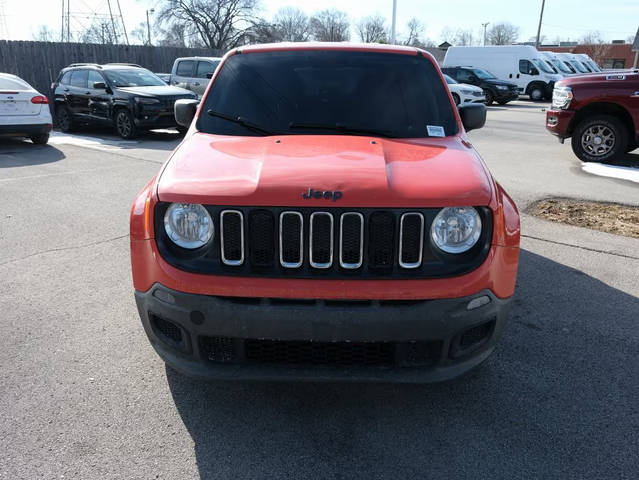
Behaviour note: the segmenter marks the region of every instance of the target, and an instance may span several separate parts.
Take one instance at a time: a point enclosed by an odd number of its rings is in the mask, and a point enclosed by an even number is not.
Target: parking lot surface
[[[436,385],[321,384],[226,382],[205,383],[185,378],[165,367],[144,336],[133,298],[128,251],[128,213],[135,195],[155,173],[181,139],[172,131],[155,132],[135,141],[123,142],[109,132],[94,130],[77,135],[54,134],[48,146],[35,146],[27,142],[0,140],[0,399],[0,479],[65,478],[92,479],[361,478],[558,478],[636,478],[639,470],[639,240],[522,217],[522,248],[516,300],[509,327],[495,354],[481,368],[456,381]],[[567,145],[559,145],[544,129],[544,105],[521,101],[502,107],[490,107],[486,127],[469,134],[495,176],[523,209],[537,199],[555,196],[639,204],[639,184],[632,180],[592,174],[584,170]],[[623,162],[631,175],[639,164],[639,149]]]

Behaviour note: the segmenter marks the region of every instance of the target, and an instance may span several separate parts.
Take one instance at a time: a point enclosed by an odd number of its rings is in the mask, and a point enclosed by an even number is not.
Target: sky
[[[504,20],[520,27],[520,41],[527,41],[536,35],[541,0],[448,0],[444,1],[414,0],[397,0],[397,28],[399,37],[410,18],[416,17],[424,24],[426,36],[437,42],[443,41],[442,32],[446,27],[454,29],[471,29],[479,36],[484,22],[498,23]],[[639,0],[546,0],[542,33],[548,42],[557,38],[577,40],[589,31],[598,30],[605,40],[626,39],[635,34],[639,25]],[[0,5],[4,4],[4,15],[10,40],[31,40],[41,24],[46,24],[59,36],[61,22],[62,0],[0,0]],[[287,6],[297,6],[309,14],[327,8],[337,8],[347,12],[353,24],[358,18],[377,13],[388,18],[389,26],[392,12],[392,0],[261,0],[262,15],[268,18],[280,8]],[[163,0],[120,0],[120,6],[129,32],[146,19],[146,10],[161,4]],[[71,0],[71,10],[75,15],[72,30],[91,23],[91,12],[108,13],[108,0]],[[0,17],[0,38],[4,37],[2,30],[3,21]],[[111,0],[112,8],[117,9],[117,0]]]

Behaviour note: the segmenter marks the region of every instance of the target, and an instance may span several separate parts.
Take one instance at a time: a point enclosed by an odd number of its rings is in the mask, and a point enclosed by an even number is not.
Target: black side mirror
[[[174,113],[176,121],[180,126],[189,127],[191,124],[195,115],[199,102],[198,100],[190,99],[180,99],[175,102],[174,107]]]
[[[207,73],[206,76],[207,79],[211,79],[213,75],[213,72],[209,72],[211,73]]]
[[[473,104],[464,105],[459,107],[459,113],[466,132],[476,129],[482,128],[485,124],[486,120],[486,108],[485,104],[475,103]]]
[[[93,89],[98,90],[106,90],[106,84],[103,82],[94,82],[93,85]]]

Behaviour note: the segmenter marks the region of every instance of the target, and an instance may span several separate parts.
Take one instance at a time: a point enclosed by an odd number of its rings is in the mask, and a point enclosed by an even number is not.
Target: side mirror
[[[106,90],[106,84],[103,82],[94,82],[93,85],[93,89],[98,90]]]
[[[207,73],[206,76],[207,79],[211,79],[213,75],[213,72],[209,72],[211,73]]]
[[[486,108],[485,104],[475,103],[473,104],[464,105],[459,107],[459,113],[466,132],[476,129],[482,128],[485,124],[486,120]]]
[[[190,99],[180,99],[175,102],[174,107],[174,113],[176,121],[180,126],[189,127],[191,124],[195,115],[199,102],[198,100]]]

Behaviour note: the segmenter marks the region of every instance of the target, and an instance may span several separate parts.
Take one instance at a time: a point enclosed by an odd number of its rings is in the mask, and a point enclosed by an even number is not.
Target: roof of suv
[[[342,42],[283,42],[281,43],[276,43],[253,45],[238,47],[231,51],[234,53],[245,53],[275,51],[312,50],[322,50],[365,51],[394,53],[418,55],[428,54],[430,56],[431,54],[421,49],[415,47],[381,44],[373,44]]]
[[[104,64],[90,63],[73,63],[63,69],[64,71],[74,69],[88,69],[109,70],[127,68],[145,68],[139,65],[131,63],[108,63]]]

